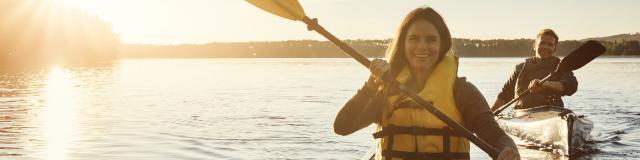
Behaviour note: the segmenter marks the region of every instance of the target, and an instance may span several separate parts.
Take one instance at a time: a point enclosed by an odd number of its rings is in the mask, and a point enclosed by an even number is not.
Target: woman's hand
[[[498,160],[519,160],[520,158],[520,156],[517,150],[509,147],[510,148],[506,148],[501,151],[497,159]]]
[[[387,71],[390,70],[390,64],[386,62],[387,61],[381,59],[375,58],[375,59],[371,61],[369,68],[371,72],[371,75],[366,83],[366,85],[370,88],[376,89],[381,85],[383,84],[382,78]]]

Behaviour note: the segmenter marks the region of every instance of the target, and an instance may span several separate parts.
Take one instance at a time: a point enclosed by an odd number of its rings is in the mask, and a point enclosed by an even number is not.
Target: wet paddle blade
[[[299,0],[246,0],[246,1],[255,6],[263,10],[281,17],[286,18],[292,20],[301,20],[306,16],[303,9],[298,1]]]
[[[593,40],[590,40],[563,58],[559,64],[555,72],[558,73],[564,73],[578,69],[590,62],[597,57],[603,54],[606,50],[606,48],[598,42]]]

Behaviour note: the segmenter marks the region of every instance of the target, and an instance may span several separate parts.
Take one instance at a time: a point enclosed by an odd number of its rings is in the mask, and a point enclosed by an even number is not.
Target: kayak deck
[[[542,147],[551,149],[565,156],[569,156],[578,151],[590,141],[590,133],[593,126],[592,122],[582,116],[578,116],[570,110],[565,108],[553,106],[541,106],[532,108],[515,110],[508,115],[502,115],[497,118],[497,122],[504,131],[509,134],[520,138],[526,141],[533,143]]]

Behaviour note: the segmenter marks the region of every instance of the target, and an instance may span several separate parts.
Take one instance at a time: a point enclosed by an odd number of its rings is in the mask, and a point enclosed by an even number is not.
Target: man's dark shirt
[[[536,79],[542,79],[555,70],[560,61],[560,58],[554,56],[546,59],[540,59],[533,57],[527,58],[526,61],[516,65],[515,69],[509,79],[504,85],[501,92],[498,94],[498,98],[507,101],[511,100],[520,93],[524,92],[528,87],[531,80]],[[561,82],[564,88],[564,91],[558,93],[549,89],[544,90],[540,92],[527,95],[521,98],[516,104],[515,108],[518,109],[528,108],[545,105],[564,106],[561,96],[567,95],[571,95],[577,91],[578,82],[572,71],[551,80]]]

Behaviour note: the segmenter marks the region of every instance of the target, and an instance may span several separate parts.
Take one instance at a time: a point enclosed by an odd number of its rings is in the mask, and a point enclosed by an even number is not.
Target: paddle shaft
[[[345,43],[326,30],[321,26],[318,24],[317,19],[309,19],[311,18],[305,16],[302,20],[306,25],[307,23],[307,28],[309,31],[314,30],[318,33],[322,35],[338,46],[342,50],[348,54],[360,63],[367,68],[369,67],[371,62],[369,59],[358,52],[350,46]]]
[[[489,156],[493,158],[497,158],[500,152],[495,148],[476,136],[471,132],[458,123],[454,121],[434,107],[431,103],[427,102],[416,93],[400,83],[394,78],[390,74],[386,74],[382,77],[384,80],[384,82],[397,89],[398,89],[404,93],[425,109],[448,125],[448,126],[461,133],[469,140],[484,151],[489,154]],[[367,58],[339,39],[327,31],[321,26],[317,23],[317,19],[311,19],[305,16],[302,20],[307,26],[307,30],[314,30],[328,39],[332,42],[340,47],[344,51],[364,66],[368,68],[370,65],[371,61]]]
[[[505,109],[512,104],[519,100],[523,97],[529,94],[530,94],[530,88],[527,88],[526,90],[518,94],[519,95],[507,103],[503,105],[494,112],[493,113],[494,116],[496,116],[502,112]],[[552,72],[550,75],[544,78],[537,83],[540,84],[541,84],[549,80],[551,76],[552,78],[554,74],[555,75],[558,75],[557,72]]]

